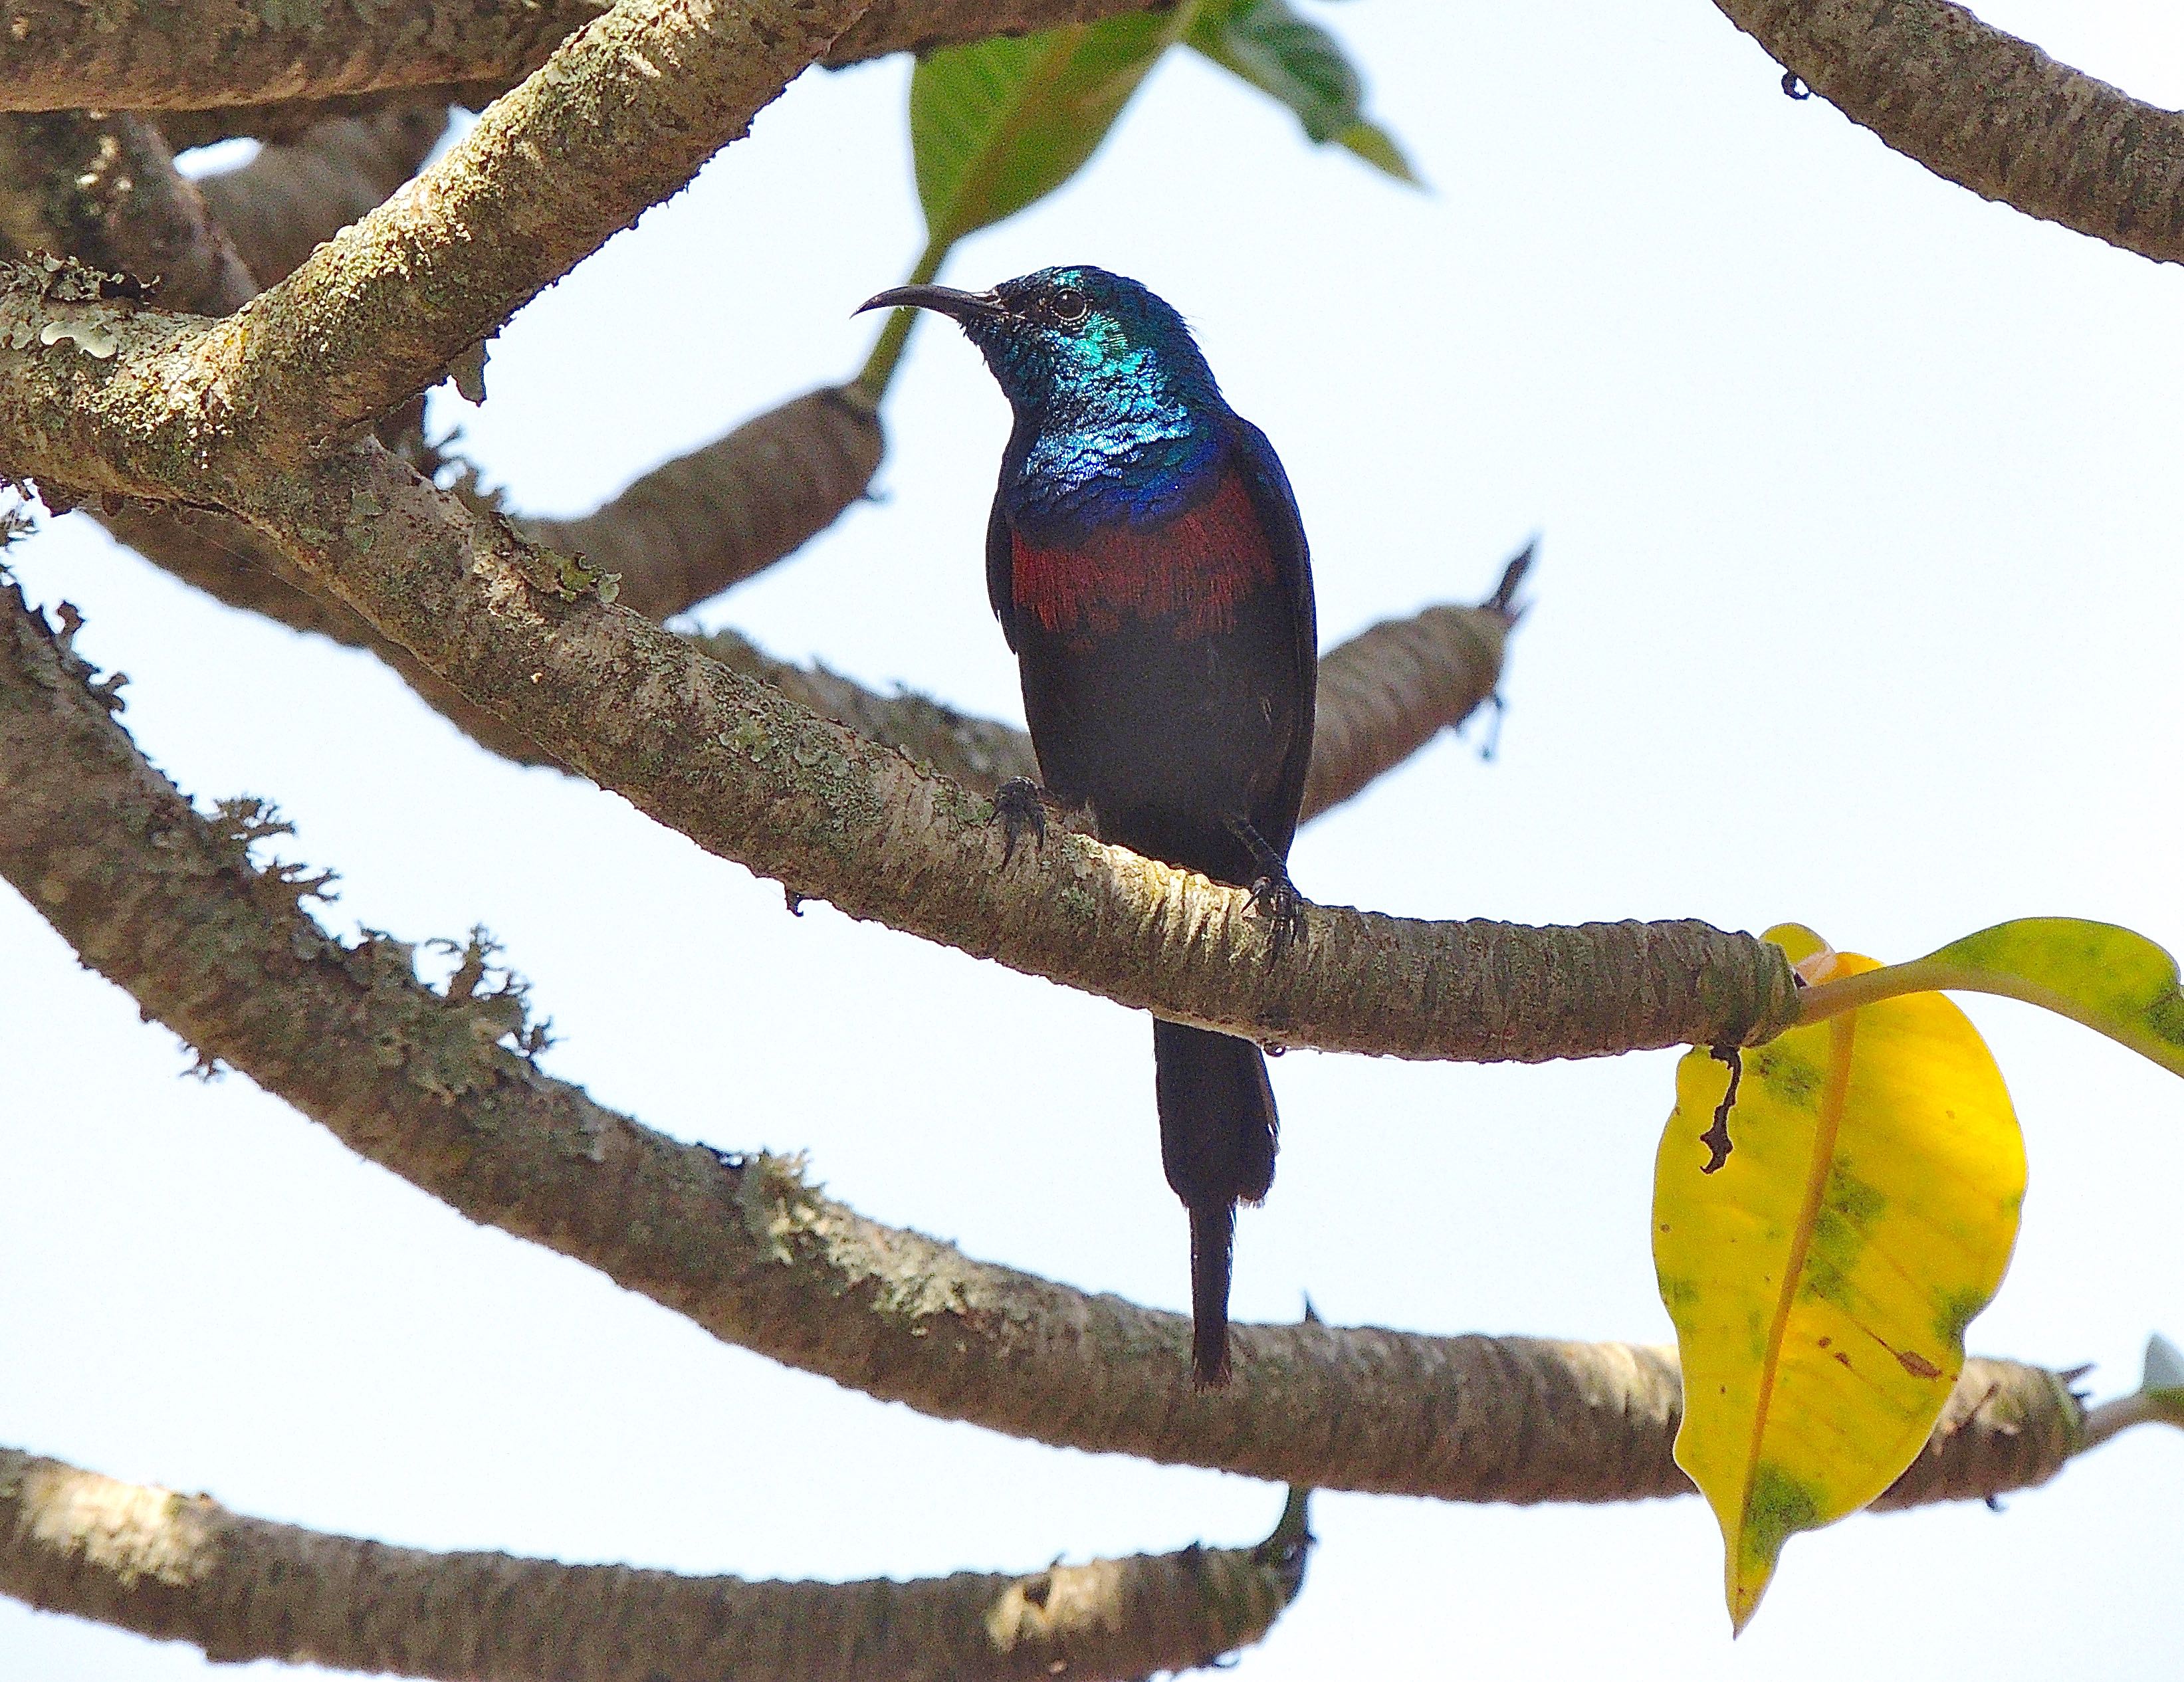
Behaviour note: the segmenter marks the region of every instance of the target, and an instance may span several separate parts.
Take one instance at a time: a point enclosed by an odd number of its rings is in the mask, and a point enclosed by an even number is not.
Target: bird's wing
[[[1006,487],[1016,479],[1029,441],[1012,435],[1004,455],[986,536],[986,565],[989,603],[1012,652],[1017,644],[1016,612],[1013,599],[1013,533],[1004,508]]]
[[[1284,763],[1281,786],[1292,810],[1301,794],[1310,760],[1313,732],[1318,657],[1316,614],[1307,541],[1296,501],[1283,465],[1266,435],[1251,422],[1232,414],[1228,421],[1230,454],[1238,466],[1275,563],[1279,585],[1291,599],[1300,732]]]

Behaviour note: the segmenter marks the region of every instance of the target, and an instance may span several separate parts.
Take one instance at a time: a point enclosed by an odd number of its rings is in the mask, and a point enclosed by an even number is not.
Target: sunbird
[[[1313,738],[1317,632],[1306,537],[1285,471],[1262,432],[1230,409],[1180,314],[1139,282],[1089,265],[1048,268],[978,292],[917,284],[882,292],[861,307],[914,306],[950,315],[983,355],[1014,413],[985,540],[989,597],[1019,668],[1027,718],[1045,789],[1067,807],[1089,807],[1100,838],[1252,892],[1279,960],[1302,933],[1301,903],[1287,871]],[[1190,1212],[1193,1308],[1192,1380],[1201,1388],[1228,1382],[1228,1311],[1236,1204],[1262,1200],[1273,1183],[1278,1116],[1262,1053],[1253,1041],[1155,1019],[1156,1089],[1166,1179]],[[1017,778],[995,800],[1011,849],[1022,833],[1045,833],[1039,790]]]

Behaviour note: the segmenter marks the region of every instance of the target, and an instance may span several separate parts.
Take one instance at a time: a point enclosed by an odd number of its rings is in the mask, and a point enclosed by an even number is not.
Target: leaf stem
[[[1981,993],[2016,1000],[2070,1018],[2103,1033],[2113,1034],[2113,1025],[2103,1022],[2083,1003],[2059,991],[2005,972],[1981,969],[1927,958],[1878,968],[1811,986],[1799,992],[1799,1024],[1810,1024],[1891,999],[1917,993],[1953,991]]]
[[[2176,1072],[2184,1073],[2184,1062],[2176,1046],[2133,1024],[2122,1022],[2083,1000],[2006,971],[1985,969],[1928,957],[1814,984],[1799,991],[1798,1025],[1808,1025],[1894,998],[1922,992],[1972,992],[2015,1000],[2074,1021]]]
[[[2099,1404],[2086,1412],[2079,1453],[2097,1446],[2124,1430],[2142,1423],[2163,1422],[2184,1428],[2184,1411],[2142,1390]]]
[[[864,366],[852,383],[853,389],[871,406],[877,409],[894,376],[921,311],[911,308],[900,308],[892,311]],[[930,283],[936,276],[952,245],[953,242],[930,241],[905,283],[913,285]]]

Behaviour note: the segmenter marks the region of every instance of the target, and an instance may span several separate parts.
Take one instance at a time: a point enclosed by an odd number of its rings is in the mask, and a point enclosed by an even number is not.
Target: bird
[[[978,292],[923,283],[883,291],[860,308],[915,307],[951,317],[983,357],[1014,412],[985,537],[990,604],[1019,663],[1024,709],[1045,793],[1067,809],[1089,808],[1100,838],[1251,892],[1278,961],[1303,937],[1303,905],[1287,869],[1312,745],[1318,634],[1306,536],[1287,473],[1263,432],[1230,409],[1180,313],[1139,282],[1089,265],[1045,268]],[[1190,1216],[1193,1324],[1190,1377],[1201,1390],[1229,1382],[1228,1312],[1237,1204],[1262,1200],[1273,1181],[1279,1120],[1263,1053],[1255,1042],[1155,1017],[1156,1096],[1165,1176]],[[998,791],[995,816],[1008,827],[1003,867],[1022,833],[1045,837],[1041,791],[1026,778]]]

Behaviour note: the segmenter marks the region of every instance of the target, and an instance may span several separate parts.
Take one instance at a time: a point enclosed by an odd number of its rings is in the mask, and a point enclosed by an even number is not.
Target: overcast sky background
[[[1973,198],[1778,85],[1779,70],[1708,5],[1372,3],[1309,8],[1347,39],[1432,191],[1408,192],[1301,137],[1289,115],[1197,60],[1172,54],[1075,187],[962,248],[943,278],[975,286],[1060,260],[1134,274],[1186,312],[1231,398],[1284,454],[1314,542],[1323,644],[1433,601],[1476,599],[1536,532],[1535,605],[1513,642],[1499,759],[1449,738],[1301,837],[1294,870],[1309,896],[1414,916],[1808,922],[1839,945],[1901,959],[2010,916],[2106,917],[2181,948],[2183,276]],[[212,1083],[11,894],[0,897],[0,1441],[286,1520],[396,1541],[772,1577],[913,1576],[1259,1537],[1282,1494],[1240,1479],[1049,1450],[883,1406],[728,1346],[570,1262],[467,1223],[232,1075]],[[79,604],[90,656],[131,675],[126,724],[187,791],[274,798],[300,830],[284,853],[341,872],[332,922],[421,938],[489,926],[561,1034],[547,1067],[655,1127],[733,1149],[804,1150],[833,1194],[991,1259],[1167,1307],[1187,1305],[1184,1219],[1161,1178],[1143,1018],[780,894],[578,781],[487,758],[372,661],[214,606],[69,519],[8,557],[35,601]],[[1306,1593],[1241,1668],[1251,1682],[1351,1674],[1803,1679],[1975,1666],[1994,1678],[2171,1674],[2183,1636],[2184,1436],[2140,1429],[2007,1503],[1852,1521],[1796,1542],[1750,1631],[1730,1640],[1714,1520],[1698,1501],[1529,1511],[1323,1494]],[[786,395],[855,370],[875,324],[848,312],[906,271],[920,245],[897,61],[804,80],[695,183],[521,315],[494,346],[484,409],[437,400],[517,509],[573,512]],[[1238,1313],[1412,1328],[1664,1341],[1646,1213],[1674,1053],[1525,1070],[1291,1055],[1274,1068],[1285,1131],[1273,1198],[1240,1226]],[[2017,1260],[1973,1350],[2093,1371],[2097,1397],[2132,1389],[2148,1331],[2184,1332],[2184,1085],[2080,1029],[2008,1003],[1971,1000],[2025,1120],[2031,1180]],[[928,323],[892,393],[881,493],[788,564],[697,615],[858,676],[1019,718],[1014,667],[985,605],[979,548],[1006,410],[969,348]],[[2152,102],[2184,104],[2184,21],[2142,0],[1992,0],[1982,14]],[[0,1601],[0,1682],[198,1676],[198,1654]]]

